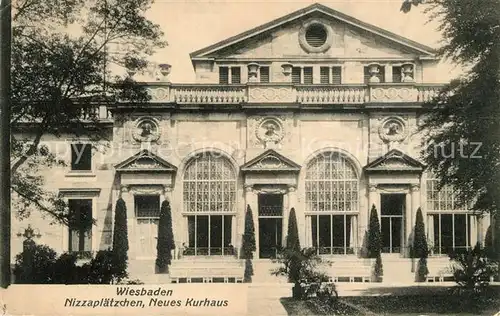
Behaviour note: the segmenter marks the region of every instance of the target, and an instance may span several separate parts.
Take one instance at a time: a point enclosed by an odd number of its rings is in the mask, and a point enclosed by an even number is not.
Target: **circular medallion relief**
[[[155,119],[146,117],[148,118],[141,118],[136,121],[134,129],[132,134],[134,139],[139,142],[147,142],[158,141],[160,134],[160,130],[158,122]]]
[[[282,140],[284,136],[283,125],[278,119],[274,118],[263,118],[258,124],[256,130],[256,135],[259,140],[265,143],[272,143],[277,144]]]
[[[406,137],[408,132],[404,122],[402,118],[396,117],[389,117],[382,121],[379,127],[379,134],[381,139],[386,142],[398,142],[403,141]]]

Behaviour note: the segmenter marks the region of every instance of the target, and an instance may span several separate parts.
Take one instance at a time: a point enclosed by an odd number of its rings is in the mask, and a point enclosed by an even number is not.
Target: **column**
[[[300,74],[300,84],[304,84],[304,68],[302,65],[300,68],[301,73]]]
[[[135,226],[134,224],[136,220],[135,217],[133,195],[130,191],[129,186],[125,185],[121,185],[119,195],[124,201],[126,206],[127,212],[127,227],[129,239],[129,248],[128,255],[129,259],[131,258],[135,258],[135,248],[136,244],[134,243],[135,239]]]

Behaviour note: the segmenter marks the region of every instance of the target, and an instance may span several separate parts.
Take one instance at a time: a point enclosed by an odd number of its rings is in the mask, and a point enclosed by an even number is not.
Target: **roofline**
[[[224,48],[246,38],[271,29],[298,18],[313,11],[320,11],[342,21],[391,40],[429,55],[433,55],[437,53],[437,50],[428,46],[409,39],[371,24],[362,21],[341,12],[317,3],[316,3],[304,8],[296,11],[241,33],[201,49],[195,51],[189,54],[190,58],[199,58],[214,51]]]

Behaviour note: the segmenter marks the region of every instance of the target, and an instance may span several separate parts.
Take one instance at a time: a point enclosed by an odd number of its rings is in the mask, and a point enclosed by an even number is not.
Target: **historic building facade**
[[[301,245],[316,248],[320,255],[359,257],[362,251],[371,206],[375,204],[380,218],[384,253],[407,258],[417,209],[422,208],[432,255],[446,254],[449,249],[466,248],[482,240],[489,221],[455,207],[451,190],[435,191],[436,181],[424,171],[425,167],[419,160],[420,141],[416,129],[425,110],[421,104],[437,93],[441,84],[434,81],[438,62],[433,49],[348,16],[324,6],[316,4],[190,54],[197,80],[196,84],[177,84],[168,82],[169,65],[162,65],[158,72],[160,80],[146,83],[152,101],[137,107],[124,103],[95,108],[94,113],[109,130],[112,141],[100,150],[87,146],[85,139],[45,138],[68,162],[69,167],[47,170],[47,184],[68,199],[70,207],[79,212],[89,212],[97,221],[91,236],[59,226],[49,226],[33,213],[31,223],[42,235],[40,241],[60,251],[90,252],[111,247],[115,203],[120,196],[126,201],[131,267],[144,266],[143,273],[152,273],[156,249],[157,224],[160,205],[165,198],[171,202],[177,260],[216,257],[235,257],[241,244],[246,206],[253,210],[257,244],[256,259],[275,258],[277,249],[284,244],[290,208],[296,209]],[[13,256],[20,251],[21,240],[13,234]]]

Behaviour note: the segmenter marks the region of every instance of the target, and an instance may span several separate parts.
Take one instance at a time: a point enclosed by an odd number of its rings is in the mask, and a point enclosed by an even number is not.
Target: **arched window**
[[[184,210],[188,226],[188,244],[184,255],[232,255],[234,250],[231,245],[232,233],[232,223],[234,215],[236,200],[236,174],[230,161],[216,152],[204,152],[191,159],[187,164],[183,180],[183,198]]]
[[[307,166],[305,178],[306,210],[308,217],[307,221],[311,234],[312,246],[318,248],[318,254],[352,254],[356,252],[357,230],[358,192],[359,182],[354,167],[351,162],[338,152],[326,152],[317,156],[310,161]]]

